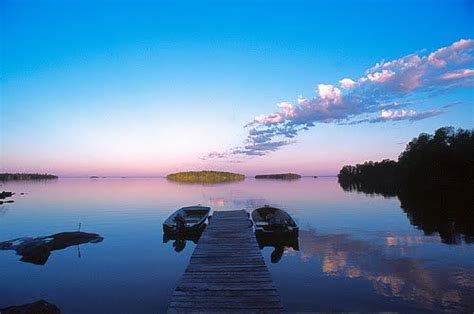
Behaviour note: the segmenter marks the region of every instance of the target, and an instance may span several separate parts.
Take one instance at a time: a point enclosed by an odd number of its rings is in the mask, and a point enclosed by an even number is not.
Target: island
[[[185,183],[202,183],[206,184],[231,182],[245,180],[245,175],[237,173],[218,171],[203,170],[201,171],[188,171],[169,174],[166,178],[171,181]]]
[[[4,181],[23,180],[45,180],[56,179],[59,177],[58,176],[50,174],[29,173],[0,173],[0,181]]]
[[[289,180],[293,180],[300,179],[301,177],[301,175],[293,173],[285,173],[281,174],[269,174],[257,175],[256,174],[255,179],[272,179]]]

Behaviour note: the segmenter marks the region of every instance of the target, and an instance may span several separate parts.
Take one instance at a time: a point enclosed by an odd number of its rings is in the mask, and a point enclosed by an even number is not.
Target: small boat
[[[199,206],[190,206],[181,208],[175,212],[169,217],[166,220],[163,224],[163,230],[167,232],[185,232],[198,231],[205,222],[208,217],[209,217],[210,207]]]
[[[254,223],[256,233],[271,233],[294,234],[298,235],[298,227],[290,215],[283,210],[265,205],[265,206],[254,210],[252,213],[252,219]]]

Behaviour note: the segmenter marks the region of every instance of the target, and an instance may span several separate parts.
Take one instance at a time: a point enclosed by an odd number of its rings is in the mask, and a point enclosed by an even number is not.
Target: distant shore
[[[58,179],[58,176],[50,174],[29,173],[0,173],[0,181],[4,181],[25,180],[43,180]]]
[[[284,173],[280,174],[269,174],[257,175],[256,174],[255,179],[270,179],[289,180],[296,180],[301,178],[302,176],[298,174],[292,173]]]

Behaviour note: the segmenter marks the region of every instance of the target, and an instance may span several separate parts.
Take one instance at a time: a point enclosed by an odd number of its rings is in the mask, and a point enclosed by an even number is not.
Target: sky
[[[343,165],[388,158],[396,159],[407,143],[421,132],[431,133],[441,126],[473,129],[474,44],[473,1],[98,1],[46,1],[0,0],[1,45],[0,120],[0,172],[46,172],[66,176],[108,175],[113,176],[158,176],[177,171],[208,169],[235,171],[250,175],[275,172],[295,172],[305,175],[335,175]]]

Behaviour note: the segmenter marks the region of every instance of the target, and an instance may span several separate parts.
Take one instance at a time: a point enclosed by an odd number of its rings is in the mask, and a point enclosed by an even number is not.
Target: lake
[[[398,198],[344,191],[335,178],[305,178],[294,181],[260,180],[248,179],[240,182],[216,185],[193,185],[172,183],[163,178],[145,179],[118,179],[62,179],[36,182],[28,181],[3,182],[0,190],[16,192],[15,202],[0,205],[0,242],[21,237],[47,236],[59,232],[80,230],[99,234],[105,239],[99,243],[88,243],[52,252],[44,265],[22,262],[14,251],[0,251],[0,308],[34,302],[43,299],[59,307],[63,313],[155,313],[165,311],[171,295],[196,245],[191,240],[185,243],[163,242],[162,222],[178,207],[197,204],[208,205],[214,210],[243,209],[249,210],[267,204],[285,209],[301,227],[297,245],[278,250],[272,247],[263,247],[262,254],[279,291],[285,309],[289,311],[451,311],[471,313],[474,309],[474,246],[469,238],[456,233],[454,242],[434,230],[421,230],[410,222],[419,217],[402,209]]]

